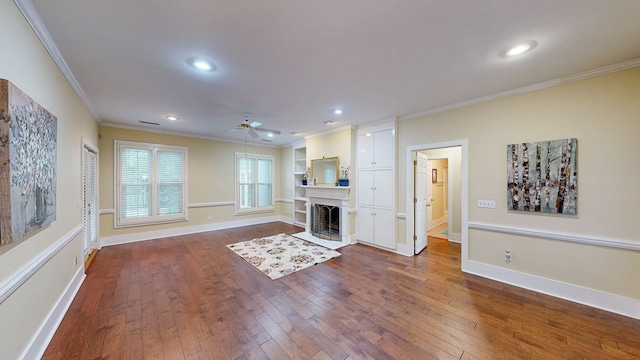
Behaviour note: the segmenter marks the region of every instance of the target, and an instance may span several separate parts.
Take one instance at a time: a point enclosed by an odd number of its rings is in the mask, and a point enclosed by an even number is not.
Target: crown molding
[[[38,13],[30,0],[14,0],[14,2],[36,34],[54,61],[68,81],[95,120],[100,123],[100,121],[88,97],[74,76],[60,52]]]
[[[400,116],[399,121],[409,120],[466,107],[504,98],[527,93],[552,87],[573,82],[608,74],[640,66],[640,58],[636,58],[631,60],[598,68],[563,77],[549,80],[542,82],[529,85],[522,87],[501,92],[464,101],[430,109],[416,113]]]
[[[247,142],[239,140],[233,140],[195,134],[167,130],[143,127],[110,122],[105,121],[100,124],[104,127],[118,128],[151,133],[156,133],[180,137],[193,138],[223,142],[253,146],[272,148],[281,148],[290,146],[290,144],[283,145],[264,143]]]

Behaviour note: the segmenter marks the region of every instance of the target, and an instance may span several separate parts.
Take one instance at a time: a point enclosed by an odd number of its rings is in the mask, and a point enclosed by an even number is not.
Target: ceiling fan
[[[273,135],[282,134],[279,130],[268,129],[260,127],[263,124],[257,121],[249,122],[250,113],[246,112],[244,115],[245,121],[237,126],[234,130],[242,130],[249,134],[253,138],[259,138],[257,131],[265,132]]]

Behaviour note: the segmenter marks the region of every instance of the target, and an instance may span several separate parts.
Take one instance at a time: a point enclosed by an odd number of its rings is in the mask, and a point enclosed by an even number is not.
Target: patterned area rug
[[[328,249],[320,246],[282,233],[277,235],[250,240],[228,245],[226,246],[245,260],[272,279],[276,279],[341,255],[338,251]]]

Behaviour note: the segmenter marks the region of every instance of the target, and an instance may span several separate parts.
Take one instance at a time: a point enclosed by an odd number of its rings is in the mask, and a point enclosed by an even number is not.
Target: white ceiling
[[[640,58],[640,0],[429,0],[332,0],[312,1],[290,0],[241,0],[141,1],[31,0],[64,61],[85,95],[85,101],[100,123],[244,142],[243,131],[229,132],[243,120],[243,113],[252,112],[250,120],[262,122],[264,127],[283,131],[271,144],[284,145],[308,135],[347,125],[356,125],[415,114],[597,68]],[[498,52],[521,40],[537,40],[536,49],[519,58],[502,59]],[[185,60],[196,55],[212,60],[218,68],[216,72],[202,73],[190,67]],[[166,115],[177,115],[181,120],[172,122],[165,119]],[[335,107],[345,110],[341,116],[332,115]],[[155,122],[161,125],[142,125],[139,121]],[[337,121],[333,126],[324,125],[327,120]]]

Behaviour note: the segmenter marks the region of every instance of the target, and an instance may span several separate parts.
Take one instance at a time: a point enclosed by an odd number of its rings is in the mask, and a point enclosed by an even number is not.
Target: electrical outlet
[[[510,263],[512,260],[512,255],[510,251],[511,250],[505,250],[504,255],[504,260],[505,262]]]
[[[78,262],[78,260],[77,256],[74,256],[73,259],[72,264],[74,268],[77,264]]]
[[[207,219],[210,220],[212,220],[212,216],[210,215],[208,215]]]
[[[496,208],[496,204],[494,200],[478,200],[478,207],[481,208],[491,208],[495,209]]]

